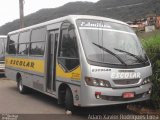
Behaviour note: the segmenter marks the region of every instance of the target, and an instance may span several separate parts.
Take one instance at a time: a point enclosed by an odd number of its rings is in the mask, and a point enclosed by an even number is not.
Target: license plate
[[[125,92],[127,93],[123,93],[122,97],[123,95],[123,98],[134,98],[135,96],[136,95],[132,92]]]

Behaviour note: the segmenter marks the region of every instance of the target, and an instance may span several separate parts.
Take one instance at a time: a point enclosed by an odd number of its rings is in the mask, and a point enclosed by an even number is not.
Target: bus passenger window
[[[58,60],[59,64],[61,64],[67,72],[68,71],[69,71],[77,67],[78,65],[79,67],[79,58],[77,41],[74,27],[72,24],[68,25],[66,28],[66,24],[64,29],[62,24],[61,37],[59,48],[58,56],[59,56]]]
[[[23,55],[27,55],[29,53],[29,49],[30,35],[30,31],[28,31],[20,33],[19,39],[19,43],[18,46],[19,44],[18,54]]]
[[[32,43],[31,45],[31,49],[30,54],[33,55],[44,55],[45,47],[45,46],[44,42],[35,42],[37,43]]]
[[[27,55],[29,50],[29,44],[19,44],[19,50],[18,54],[25,55]]]
[[[45,51],[46,37],[46,28],[45,27],[41,27],[43,28],[36,29],[32,31],[31,38],[31,42],[30,55],[34,55],[43,56]]]
[[[7,50],[8,54],[16,54],[18,46],[18,34],[16,34],[8,36],[8,49]]]
[[[61,44],[60,53],[60,57],[67,57],[74,58],[78,58],[78,51],[77,47],[76,38],[75,34],[74,29],[68,30],[69,29],[66,29],[62,30],[62,37]]]

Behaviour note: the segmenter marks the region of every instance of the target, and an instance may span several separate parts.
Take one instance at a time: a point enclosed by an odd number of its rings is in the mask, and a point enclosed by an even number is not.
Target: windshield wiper
[[[104,46],[101,46],[95,43],[91,43],[105,51],[106,52],[114,56],[123,64],[127,66],[127,65],[119,56],[108,49],[103,47]]]
[[[113,49],[120,52],[123,52],[135,58],[141,63],[145,63],[145,61],[141,58],[138,56],[126,51],[115,48]]]

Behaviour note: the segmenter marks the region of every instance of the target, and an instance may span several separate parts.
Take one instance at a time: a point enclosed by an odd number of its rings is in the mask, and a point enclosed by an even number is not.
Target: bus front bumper
[[[85,86],[84,87],[81,92],[81,106],[84,107],[100,106],[109,105],[120,104],[136,102],[143,101],[150,99],[151,92],[152,88],[152,83],[151,83],[137,87],[132,88],[128,88],[118,89],[97,87]],[[125,93],[134,93],[134,97],[130,98],[124,98],[123,94]]]

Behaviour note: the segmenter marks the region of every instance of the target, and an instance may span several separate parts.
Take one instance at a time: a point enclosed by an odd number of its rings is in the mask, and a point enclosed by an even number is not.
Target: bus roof
[[[0,38],[7,38],[7,36],[5,35],[0,35]]]
[[[67,20],[74,21],[78,19],[89,19],[98,20],[102,20],[112,22],[118,23],[126,25],[129,25],[124,22],[117,20],[109,18],[97,16],[85,15],[69,15],[67,16],[55,19],[45,22],[34,25],[20,29],[10,32],[7,34],[12,34],[23,31],[35,28],[40,27],[47,25],[49,25],[55,23],[61,22]]]

